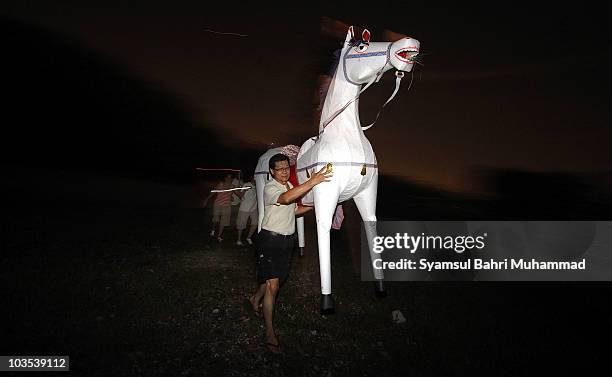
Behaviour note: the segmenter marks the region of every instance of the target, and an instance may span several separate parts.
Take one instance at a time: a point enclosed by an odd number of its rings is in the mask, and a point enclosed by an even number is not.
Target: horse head
[[[378,81],[383,73],[393,68],[399,71],[410,72],[417,61],[420,44],[418,40],[408,37],[402,38],[394,42],[370,42],[370,33],[366,28],[360,37],[356,37],[354,33],[354,29],[351,25],[348,30],[345,41],[345,51],[341,58],[344,70],[346,80],[354,84],[359,85],[367,83],[374,78]]]

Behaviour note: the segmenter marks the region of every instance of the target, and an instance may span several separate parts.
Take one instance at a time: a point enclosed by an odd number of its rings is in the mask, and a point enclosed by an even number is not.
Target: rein
[[[385,68],[389,62],[390,58],[389,53],[389,49],[391,44],[387,50],[385,63],[372,79],[368,82],[366,86],[362,88],[356,96],[339,109],[334,112],[322,125],[322,129],[319,133],[318,136],[322,135],[326,127],[350,105],[358,99],[360,95],[374,83],[379,81],[383,74]],[[395,96],[399,89],[401,81],[404,75],[404,71],[396,71],[396,83],[395,88],[392,94],[382,106],[373,122],[365,127],[360,127],[364,131],[370,129],[377,121],[383,109]],[[348,49],[343,56],[343,63],[346,63],[347,55],[349,51]],[[347,76],[346,80],[352,83]],[[344,73],[346,77],[346,71],[344,66]]]
[[[404,76],[404,72],[402,71],[397,71],[395,72],[396,78],[396,83],[395,88],[392,94],[382,106],[378,112],[376,116],[374,121],[372,123],[365,127],[361,127],[363,131],[365,131],[371,128],[376,122],[385,106],[394,98],[398,91],[400,86],[401,80]]]

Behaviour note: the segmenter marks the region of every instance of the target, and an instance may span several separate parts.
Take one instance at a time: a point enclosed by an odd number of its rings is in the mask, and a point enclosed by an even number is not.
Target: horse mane
[[[332,58],[328,68],[326,72],[319,74],[315,96],[314,107],[314,118],[316,127],[318,128],[323,107],[332,79],[338,67],[340,60],[342,48],[336,48],[332,53]]]

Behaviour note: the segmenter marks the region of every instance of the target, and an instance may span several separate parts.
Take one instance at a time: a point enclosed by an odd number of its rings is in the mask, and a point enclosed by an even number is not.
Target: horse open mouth
[[[397,51],[395,54],[398,58],[400,60],[404,62],[409,64],[413,64],[415,58],[418,54],[418,50],[413,47],[411,48],[405,48]]]

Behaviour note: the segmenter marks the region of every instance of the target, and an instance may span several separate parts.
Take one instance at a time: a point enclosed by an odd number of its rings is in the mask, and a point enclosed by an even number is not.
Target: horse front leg
[[[353,198],[356,205],[363,220],[366,233],[374,277],[376,278],[375,289],[376,295],[379,297],[386,297],[386,292],[384,286],[384,275],[382,269],[374,269],[374,261],[380,258],[380,254],[375,254],[373,247],[373,240],[377,235],[377,231],[376,227],[377,223],[376,211],[377,189],[377,177],[375,177],[367,188],[358,194]]]
[[[338,201],[339,195],[337,189],[326,183],[314,187],[314,197],[318,245],[320,274],[321,290],[322,295],[321,302],[321,312],[324,314],[330,314],[334,312],[334,303],[331,291],[331,269],[330,246],[330,231],[333,217]]]

